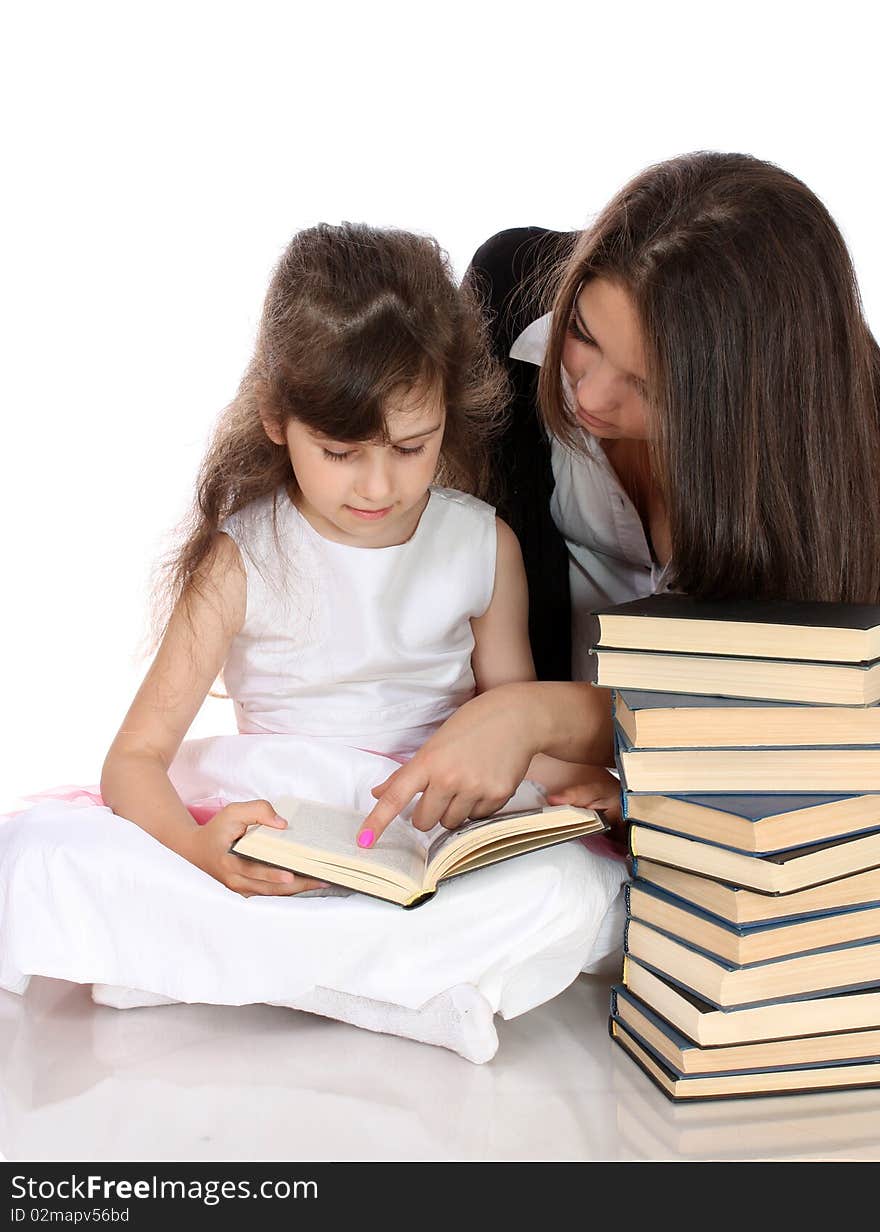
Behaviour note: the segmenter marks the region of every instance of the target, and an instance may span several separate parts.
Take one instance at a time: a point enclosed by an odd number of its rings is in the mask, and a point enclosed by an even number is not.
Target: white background
[[[0,66],[4,126],[2,260],[2,535],[0,807],[44,786],[97,782],[104,754],[141,676],[150,568],[189,500],[194,473],[213,417],[231,398],[248,357],[271,265],[295,230],[319,220],[397,225],[438,236],[460,274],[476,246],[499,228],[532,223],[567,230],[582,227],[624,181],[650,162],[698,148],[739,150],[770,159],[801,177],[826,203],[848,239],[875,334],[880,328],[878,209],[878,21],[871,3],[563,3],[352,4],[348,3],[78,3],[7,3]],[[227,704],[209,701],[193,732],[231,729]]]

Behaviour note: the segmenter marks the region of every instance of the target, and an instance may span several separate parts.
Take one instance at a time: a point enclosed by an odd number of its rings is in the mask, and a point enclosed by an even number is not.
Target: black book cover
[[[689,596],[664,592],[597,610],[594,614],[597,635],[592,644],[598,644],[599,617],[605,615],[748,623],[835,629],[870,630],[880,625],[880,605],[735,599],[731,600],[697,600]]]

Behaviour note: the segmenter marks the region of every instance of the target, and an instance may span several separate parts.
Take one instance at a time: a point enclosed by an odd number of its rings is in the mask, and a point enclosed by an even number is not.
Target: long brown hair
[[[286,446],[273,443],[265,433],[264,421],[284,426],[291,418],[332,439],[343,441],[386,439],[385,413],[390,396],[420,384],[440,390],[447,417],[436,482],[490,497],[490,443],[503,422],[506,386],[502,368],[491,358],[479,306],[467,288],[458,286],[447,255],[434,239],[404,231],[344,223],[338,226],[321,224],[296,234],[278,261],[265,298],[254,354],[234,399],[220,418],[200,470],[192,511],[183,528],[181,544],[164,563],[157,588],[154,637],[160,634],[177,599],[198,580],[198,570],[210,553],[223,520],[259,497],[297,490]]]
[[[699,151],[649,167],[624,187],[580,238],[557,287],[548,352],[540,376],[539,395],[546,423],[559,438],[576,445],[575,425],[565,399],[561,370],[563,348],[578,287],[595,276],[615,280],[630,294],[642,325],[652,417],[651,464],[664,496],[670,528],[675,585],[694,596],[878,602],[880,594],[880,350],[864,319],[857,283],[846,244],[826,208],[802,182],[775,165],[746,155]]]

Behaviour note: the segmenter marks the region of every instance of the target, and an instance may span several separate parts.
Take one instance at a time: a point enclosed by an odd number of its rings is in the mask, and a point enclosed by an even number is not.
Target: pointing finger
[[[360,848],[370,848],[381,836],[390,824],[427,784],[426,776],[411,762],[392,774],[382,785],[382,796],[361,825],[355,840]]]

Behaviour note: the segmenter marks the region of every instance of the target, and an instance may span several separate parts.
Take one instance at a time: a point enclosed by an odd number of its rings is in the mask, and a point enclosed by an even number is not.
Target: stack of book
[[[880,1117],[880,1089],[842,1089],[805,1100],[797,1094],[775,1096],[770,1117],[764,1099],[659,1101],[637,1066],[625,1062],[613,1068],[612,1077],[618,1136],[623,1149],[618,1158],[688,1161],[783,1161],[876,1160]]]
[[[753,602],[707,603],[675,595],[660,595],[597,612],[593,650],[597,684],[613,689],[617,758],[632,859],[622,981],[612,989],[611,1035],[671,1099],[690,1100],[880,1085],[880,606]]]

